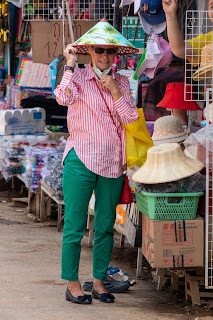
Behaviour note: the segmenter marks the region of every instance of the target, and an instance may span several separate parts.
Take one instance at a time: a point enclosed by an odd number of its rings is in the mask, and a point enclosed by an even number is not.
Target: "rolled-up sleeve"
[[[123,92],[122,93],[122,97],[116,101],[114,103],[114,107],[120,118],[123,125],[129,124],[135,122],[139,117],[135,103],[131,94],[130,83],[129,85],[129,81],[125,76],[125,86],[123,86],[125,91]]]
[[[78,99],[79,95],[79,88],[78,77],[75,76],[75,73],[73,74],[69,72],[65,72],[60,83],[54,91],[54,94],[57,102],[61,105],[68,106],[72,104]],[[69,94],[65,91],[66,89],[67,88],[72,92]]]

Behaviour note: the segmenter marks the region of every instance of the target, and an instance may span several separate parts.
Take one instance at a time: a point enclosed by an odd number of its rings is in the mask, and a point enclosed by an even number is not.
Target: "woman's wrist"
[[[75,63],[67,62],[66,65],[70,67],[73,67],[74,69]]]
[[[120,90],[115,90],[117,91],[111,92],[114,102],[115,101],[119,100],[122,96],[122,94]]]

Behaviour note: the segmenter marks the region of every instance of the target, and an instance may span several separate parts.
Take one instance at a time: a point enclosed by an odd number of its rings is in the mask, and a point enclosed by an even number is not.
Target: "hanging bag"
[[[119,202],[121,204],[129,204],[133,202],[134,201],[132,195],[131,190],[129,186],[129,182],[128,178],[126,174],[124,174],[124,177],[122,189]]]
[[[134,122],[127,125],[122,125],[125,129],[126,143],[126,155],[127,167],[137,166],[140,167],[145,163],[148,149],[153,146],[153,142],[146,126],[145,118],[144,115],[142,107],[137,109],[139,116],[138,120]]]

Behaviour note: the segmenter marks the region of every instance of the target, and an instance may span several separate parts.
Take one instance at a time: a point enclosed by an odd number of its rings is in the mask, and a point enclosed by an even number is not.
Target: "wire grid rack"
[[[213,25],[208,15],[213,15],[213,11],[195,10],[190,10],[186,12],[185,38],[186,42],[185,48],[185,83],[192,85],[188,87],[190,91],[186,93],[186,85],[185,88],[185,100],[192,101],[192,100],[203,101],[206,103],[206,113],[205,111],[207,129],[210,121],[213,122],[212,111],[213,85],[212,81],[213,57],[213,39],[212,35]],[[213,167],[213,154],[210,150],[209,145],[213,141],[210,137],[206,143],[206,188],[205,211],[205,285],[206,289],[213,289],[213,189],[212,185]],[[191,44],[193,46],[193,50],[189,48]],[[193,42],[187,43],[193,38]]]
[[[77,20],[81,19],[90,20],[99,20],[103,18],[109,20],[113,20],[113,9],[112,5],[114,0],[68,0],[70,13],[72,20]],[[42,20],[54,20],[63,19],[62,8],[66,8],[65,1],[61,0],[30,0],[28,4],[27,4],[22,8],[23,20],[27,21]],[[65,9],[65,20],[67,17],[67,13]]]
[[[207,34],[213,30],[213,25],[209,17],[208,11],[200,10],[188,10],[186,13],[185,40],[186,45],[185,46],[185,83],[191,84],[187,92],[185,86],[185,100],[190,101],[194,100],[201,101],[206,101],[206,91],[212,87],[212,69],[211,65],[213,61],[213,43],[211,34],[205,37],[204,36],[200,37],[200,35]],[[195,49],[188,49],[191,45]]]
[[[208,139],[206,143],[206,184],[205,217],[205,287],[208,289],[213,289],[213,188],[212,184],[213,168],[213,154],[210,150],[211,139]],[[207,111],[206,113],[207,119],[206,118],[207,125],[207,129],[209,126],[209,120],[210,111],[209,113],[210,101],[210,95],[212,97],[213,89],[208,89],[206,93],[206,107]]]

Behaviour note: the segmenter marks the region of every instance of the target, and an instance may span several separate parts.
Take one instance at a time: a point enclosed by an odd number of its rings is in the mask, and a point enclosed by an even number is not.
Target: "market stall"
[[[139,49],[139,53],[115,58],[112,70],[129,77],[132,95],[136,104],[144,113],[146,124],[142,133],[147,137],[146,150],[140,153],[139,145],[134,149],[140,154],[139,161],[130,159],[127,171],[132,198],[131,203],[120,203],[116,210],[116,221],[114,228],[120,235],[120,247],[127,241],[133,247],[138,248],[137,277],[141,276],[143,255],[153,269],[161,270],[158,288],[162,288],[166,271],[170,270],[172,279],[178,288],[178,274],[185,277],[185,287],[196,286],[196,296],[191,289],[186,290],[186,299],[190,296],[193,303],[201,303],[199,289],[204,283],[204,266],[205,268],[205,289],[213,289],[212,272],[213,268],[212,251],[212,227],[211,146],[211,134],[212,113],[211,105],[212,97],[212,73],[196,73],[193,66],[186,61],[184,74],[184,63],[173,56],[165,33],[166,20],[161,8],[148,22],[149,9],[143,3],[139,6],[136,0],[126,6],[121,1],[120,8],[112,5],[112,1],[70,1],[40,2],[31,0],[18,9],[16,48],[16,69],[13,77],[10,70],[11,52],[3,53],[4,65],[0,66],[0,71],[5,69],[8,77],[2,80],[2,99],[0,103],[0,147],[1,173],[6,181],[15,177],[23,181],[28,191],[28,208],[32,201],[36,201],[35,212],[38,220],[43,222],[51,215],[51,203],[57,204],[57,231],[63,231],[64,205],[62,186],[62,172],[61,163],[66,141],[69,135],[66,123],[67,108],[58,105],[54,97],[54,88],[60,83],[65,63],[62,53],[67,43],[73,42],[103,18],[113,24],[113,16],[118,8],[123,15],[118,26],[124,36]],[[195,15],[191,36],[199,36],[201,20],[208,24],[207,13],[193,10],[187,14],[186,39],[189,35],[187,26],[191,24],[191,15]],[[93,243],[95,195],[93,195],[89,204],[88,212],[89,246]],[[2,10],[3,42],[11,47],[6,33],[15,31],[7,29],[8,21],[7,15]],[[83,69],[89,62],[87,57],[79,55],[76,63]],[[126,129],[126,135],[133,146],[135,136]],[[198,143],[190,142],[193,132]],[[206,125],[206,133],[200,132],[200,127]],[[208,291],[204,295],[212,298],[212,293]],[[10,10],[14,4],[10,3],[6,10]],[[157,13],[161,14],[159,20],[155,20]],[[205,68],[206,60],[199,68]],[[202,137],[206,138],[204,143],[200,144]],[[202,109],[206,101],[206,108],[204,113]],[[190,8],[195,9],[194,4],[190,3]],[[196,80],[203,80],[200,86]],[[183,13],[178,17],[183,21]],[[150,135],[154,145],[150,144]],[[168,145],[162,148],[162,142]],[[195,274],[189,273],[195,270]],[[201,175],[206,172],[206,176]]]

